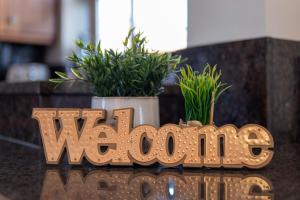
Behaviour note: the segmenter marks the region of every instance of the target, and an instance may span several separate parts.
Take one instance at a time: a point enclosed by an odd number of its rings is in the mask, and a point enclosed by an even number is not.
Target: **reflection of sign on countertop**
[[[43,185],[41,199],[52,199],[50,198],[63,199],[126,199],[130,200],[135,199],[229,199],[273,199],[272,191],[273,187],[270,181],[265,177],[257,175],[250,175],[246,176],[234,174],[213,174],[191,173],[185,172],[181,174],[174,172],[164,172],[160,174],[156,174],[141,172],[135,173],[128,171],[112,171],[98,170],[92,171],[85,175],[79,170],[70,170],[67,174],[67,180],[62,181],[60,174],[55,170],[48,170],[46,174]]]
[[[133,109],[127,108],[114,110],[114,116],[116,120],[116,127],[114,128],[106,124],[98,122],[105,119],[105,110],[97,109],[66,109],[44,108],[35,108],[32,114],[33,118],[37,119],[39,123],[45,152],[46,159],[48,164],[58,164],[65,148],[67,149],[68,156],[70,164],[80,164],[84,156],[87,160],[96,165],[103,165],[107,164],[116,165],[131,165],[135,163],[142,165],[148,165],[158,162],[167,167],[177,166],[181,164],[185,167],[213,167],[240,168],[244,166],[251,168],[260,168],[268,164],[272,158],[273,154],[273,139],[270,133],[264,128],[258,125],[253,124],[244,126],[239,129],[232,125],[225,125],[218,128],[214,126],[194,127],[183,127],[173,124],[167,124],[158,129],[149,125],[140,125],[132,129]],[[144,140],[150,141],[150,148],[145,151]],[[78,119],[83,119],[83,124],[81,127]],[[172,149],[169,143],[173,144]]]

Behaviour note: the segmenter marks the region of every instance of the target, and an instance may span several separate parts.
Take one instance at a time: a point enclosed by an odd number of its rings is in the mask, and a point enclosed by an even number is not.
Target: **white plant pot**
[[[146,124],[155,126],[157,129],[160,125],[159,116],[159,101],[158,97],[101,97],[93,96],[92,99],[91,107],[94,109],[98,108],[99,109],[104,109],[108,112],[107,113],[106,123],[114,125],[114,120],[112,117],[112,111],[115,109],[125,108],[129,108],[130,107],[134,109],[134,127],[139,125],[142,124]]]

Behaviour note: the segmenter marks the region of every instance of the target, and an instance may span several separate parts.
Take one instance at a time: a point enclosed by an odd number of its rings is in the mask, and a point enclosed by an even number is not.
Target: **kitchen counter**
[[[9,142],[4,140],[0,140],[0,199],[104,199],[142,199],[142,197],[150,199],[200,199],[206,195],[207,199],[212,199],[218,192],[223,200],[226,193],[228,199],[244,199],[248,196],[254,199],[253,196],[265,196],[265,199],[299,199],[300,185],[300,159],[299,144],[281,145],[275,149],[275,155],[270,164],[265,168],[256,170],[242,169],[235,170],[223,169],[184,169],[180,168],[166,169],[157,166],[142,168],[137,166],[121,168],[119,167],[95,167],[88,164],[81,166],[71,166],[67,164],[61,164],[57,166],[49,165],[45,164],[43,152],[41,148],[33,148]],[[262,189],[256,186],[247,189],[246,185],[252,182],[258,184],[267,184],[267,187]],[[207,186],[205,195],[204,189]]]

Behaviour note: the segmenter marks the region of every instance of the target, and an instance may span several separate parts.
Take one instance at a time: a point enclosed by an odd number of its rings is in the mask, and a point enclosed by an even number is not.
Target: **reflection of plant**
[[[179,85],[185,101],[185,120],[188,121],[192,120],[196,120],[200,121],[204,125],[208,125],[206,124],[212,123],[213,112],[213,108],[214,104],[218,99],[221,94],[230,87],[226,83],[222,83],[219,79],[221,75],[221,71],[217,72],[216,65],[212,67],[208,63],[201,74],[196,71],[193,71],[191,67],[188,64],[186,70],[183,68],[180,69]]]
[[[100,96],[154,96],[160,93],[162,88],[161,85],[162,80],[173,70],[181,60],[180,56],[173,56],[169,53],[161,53],[157,51],[153,52],[148,51],[145,47],[146,39],[140,32],[134,35],[133,34],[133,29],[131,29],[123,42],[124,48],[122,52],[115,51],[111,49],[102,49],[99,43],[96,47],[90,43],[91,44],[84,45],[82,41],[77,41],[76,44],[85,54],[82,58],[74,53],[68,58],[77,66],[71,69],[74,75],[75,75],[76,79],[87,80],[93,87],[95,95]],[[65,73],[59,72],[55,73],[60,77],[57,79],[50,79],[50,81],[57,83],[61,83],[65,81],[72,80]]]

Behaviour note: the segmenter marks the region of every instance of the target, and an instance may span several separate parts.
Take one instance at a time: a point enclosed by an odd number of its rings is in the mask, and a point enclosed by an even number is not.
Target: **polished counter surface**
[[[138,166],[121,168],[119,167],[94,167],[88,164],[81,166],[71,166],[63,163],[57,166],[45,165],[43,150],[37,146],[25,146],[0,139],[0,199],[94,199],[183,199],[296,199],[300,199],[300,155],[299,144],[279,145],[275,146],[275,154],[273,160],[267,167],[258,170],[240,169],[236,170],[222,169],[183,169],[179,167],[171,169],[164,169],[158,166],[143,168]]]

